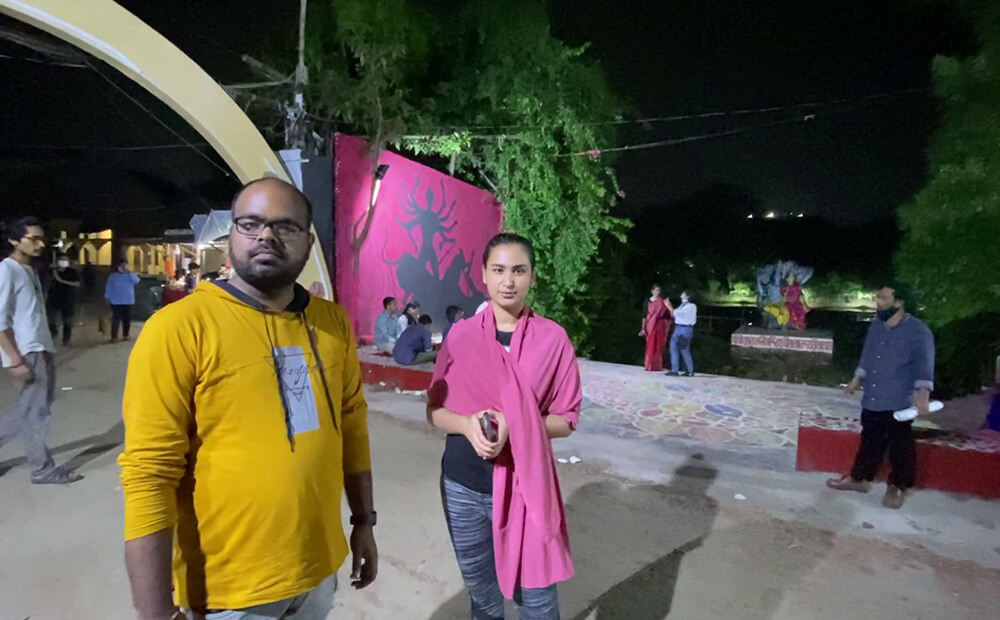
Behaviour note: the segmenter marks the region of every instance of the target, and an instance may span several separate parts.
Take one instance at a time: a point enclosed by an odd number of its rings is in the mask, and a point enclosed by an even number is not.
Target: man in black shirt
[[[93,298],[97,285],[97,272],[95,266],[91,263],[88,257],[82,267],[83,291],[87,300]]]
[[[80,277],[76,269],[72,266],[68,257],[64,254],[60,254],[57,259],[56,269],[52,273],[52,279],[49,290],[48,301],[48,309],[49,327],[53,336],[57,336],[56,314],[58,313],[62,320],[62,345],[70,346],[76,306],[76,292],[80,287]]]

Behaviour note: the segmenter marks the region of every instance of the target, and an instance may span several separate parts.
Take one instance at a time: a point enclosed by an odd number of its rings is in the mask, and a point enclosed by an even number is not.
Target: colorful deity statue
[[[769,329],[795,329],[803,332],[806,328],[806,315],[810,310],[804,298],[803,285],[812,277],[814,269],[802,266],[792,261],[779,261],[773,265],[765,266],[757,271],[758,302],[765,327]]]

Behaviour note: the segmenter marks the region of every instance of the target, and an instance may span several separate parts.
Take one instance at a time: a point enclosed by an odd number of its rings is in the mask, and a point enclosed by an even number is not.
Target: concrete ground
[[[556,444],[557,456],[583,460],[559,465],[578,574],[560,589],[563,617],[574,620],[747,619],[946,619],[995,617],[1000,609],[1000,504],[933,492],[916,492],[899,512],[880,507],[881,488],[869,495],[839,494],[823,488],[823,476],[750,469],[690,442],[664,445],[582,432]],[[0,620],[126,619],[132,617],[121,546],[122,504],[116,459],[122,437],[119,406],[128,347],[120,345],[81,346],[62,359],[50,445],[88,478],[70,487],[32,487],[17,444],[0,447],[0,495]],[[378,583],[363,592],[341,590],[332,618],[441,620],[468,617],[465,597],[445,529],[437,488],[442,439],[423,423],[423,406],[418,397],[373,391],[371,425],[381,561]],[[0,381],[0,402],[10,403],[16,386],[5,375]]]

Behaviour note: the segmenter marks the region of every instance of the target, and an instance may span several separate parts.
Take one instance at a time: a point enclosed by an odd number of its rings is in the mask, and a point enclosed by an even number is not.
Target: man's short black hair
[[[895,299],[906,305],[907,303],[912,301],[912,294],[907,285],[899,281],[893,281],[883,285],[883,287],[892,290]]]
[[[383,298],[383,302],[382,300],[384,310],[389,308],[388,307],[391,303],[395,301],[395,297],[389,296]]]
[[[310,199],[295,185],[275,176],[265,176],[245,183],[234,196],[231,203],[230,208],[231,213],[234,213],[236,204],[239,198],[245,190],[256,184],[266,182],[275,182],[283,185],[291,189],[298,197],[301,201],[307,212],[307,225],[312,223],[313,210]]]
[[[27,228],[34,226],[42,227],[42,223],[39,218],[32,216],[28,216],[11,221],[3,226],[4,239],[11,241],[19,241],[27,235]]]
[[[431,316],[426,314],[421,314],[417,322],[421,325],[428,326],[432,324],[432,320]]]
[[[455,305],[449,305],[446,309],[446,317],[449,323],[454,323],[457,319],[458,314],[463,311],[459,306]]]

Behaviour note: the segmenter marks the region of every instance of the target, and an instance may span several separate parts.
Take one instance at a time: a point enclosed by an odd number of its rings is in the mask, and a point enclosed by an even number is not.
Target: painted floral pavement
[[[859,432],[860,399],[847,397],[837,389],[714,376],[668,377],[663,373],[649,373],[638,367],[611,364],[580,359],[584,396],[580,433],[603,435],[664,445],[694,445],[727,453],[747,456],[743,460],[770,468],[793,469],[799,425]],[[989,432],[966,434],[920,430],[921,439],[959,448],[995,452],[1000,451],[1000,434]],[[392,358],[375,355],[374,350],[366,347],[358,350],[363,362],[396,365]],[[427,364],[414,368],[432,373],[433,365]]]
[[[619,437],[640,439],[679,438],[722,447],[739,448],[752,447],[795,450],[800,414],[809,412],[838,417],[857,416],[859,406],[837,390],[721,377],[668,377],[663,373],[647,373],[641,368],[581,360],[584,394],[583,415],[588,424],[597,423]]]

